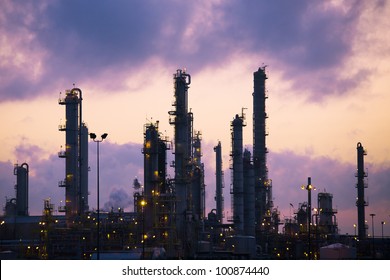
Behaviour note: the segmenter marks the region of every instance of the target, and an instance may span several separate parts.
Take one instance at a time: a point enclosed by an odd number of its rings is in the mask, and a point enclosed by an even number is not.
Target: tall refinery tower
[[[190,172],[191,140],[191,126],[192,116],[188,110],[188,89],[191,82],[191,76],[183,70],[179,69],[174,76],[175,100],[173,104],[175,107],[175,111],[169,111],[170,119],[170,124],[174,126],[174,147],[175,161],[174,165],[175,169],[175,175],[174,180],[176,200],[176,224],[178,232],[178,238],[183,242],[190,240],[187,236],[191,233],[186,228],[188,225],[187,220],[191,218],[192,213],[189,213],[188,203],[189,201],[190,183],[189,170]]]
[[[258,233],[265,231],[267,231],[270,224],[270,217],[273,204],[271,195],[272,191],[272,187],[268,178],[268,170],[266,164],[267,157],[266,138],[267,134],[266,129],[266,123],[267,115],[265,102],[267,98],[265,84],[267,77],[265,71],[265,67],[260,67],[257,72],[254,72],[253,112],[253,158],[255,182],[255,209],[256,229]]]
[[[364,193],[364,189],[368,187],[365,181],[365,177],[367,177],[367,173],[364,170],[364,156],[367,154],[360,142],[357,145],[357,175],[356,173],[357,180],[357,186],[356,184],[357,192],[357,199],[356,203],[358,214],[358,237],[361,241],[366,238],[366,234],[365,213],[365,207],[369,204],[365,200]]]
[[[66,131],[65,142],[65,150],[59,151],[59,157],[65,158],[65,179],[59,182],[59,186],[65,188],[65,205],[58,210],[66,213],[66,217],[69,225],[73,218],[83,214],[85,210],[88,210],[88,130],[84,123],[82,123],[82,91],[76,87],[70,90],[67,90],[65,98],[59,98],[59,105],[65,105],[66,115],[66,123],[59,126],[59,131]]]
[[[219,224],[223,224],[224,210],[224,201],[223,192],[224,184],[223,180],[222,159],[222,151],[221,142],[219,141],[217,146],[213,147],[216,154],[216,193],[215,197],[216,203],[216,211],[217,221]]]
[[[237,113],[234,119],[231,124],[232,130],[232,149],[231,153],[232,161],[232,167],[233,171],[232,176],[232,190],[231,188],[233,211],[233,220],[236,234],[244,234],[244,191],[243,150],[243,127],[245,126],[244,119],[245,121],[244,115],[240,116]]]

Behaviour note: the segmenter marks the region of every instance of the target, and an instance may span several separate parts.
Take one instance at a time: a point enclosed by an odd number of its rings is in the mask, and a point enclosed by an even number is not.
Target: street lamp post
[[[100,191],[99,182],[99,156],[99,143],[104,141],[103,140],[109,135],[106,133],[102,134],[101,136],[101,140],[97,140],[96,137],[97,137],[95,133],[89,133],[90,137],[93,141],[97,143],[97,258],[99,261],[100,257],[100,207],[99,200],[100,196],[99,189]]]
[[[144,199],[139,203],[141,204],[142,220],[142,259],[145,259],[145,221],[144,206],[147,204],[145,200]]]
[[[372,244],[373,254],[373,258],[375,258],[375,254],[374,239],[374,218],[376,214],[372,213],[370,215],[372,219]]]
[[[381,231],[382,235],[382,244],[384,241],[384,229],[383,231],[384,227],[385,221],[381,221],[382,233]]]

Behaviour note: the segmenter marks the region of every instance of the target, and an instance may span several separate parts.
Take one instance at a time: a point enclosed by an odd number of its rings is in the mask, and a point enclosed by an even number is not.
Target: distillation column
[[[89,193],[88,188],[88,174],[89,170],[88,151],[88,138],[89,140],[88,127],[84,124],[86,123],[82,123],[81,130],[81,139],[80,144],[81,142],[80,153],[81,157],[82,165],[80,165],[80,175],[81,173],[80,182],[81,187],[80,190],[80,208],[82,213],[89,211],[89,204],[88,197]]]
[[[213,147],[216,154],[216,194],[215,198],[216,202],[216,215],[217,221],[219,224],[223,224],[224,199],[223,194],[223,181],[222,160],[222,153],[221,142],[219,141],[217,146]]]
[[[358,237],[361,241],[366,238],[366,234],[365,213],[365,207],[369,204],[365,200],[364,193],[364,189],[367,188],[367,184],[365,182],[365,177],[367,177],[367,173],[364,170],[364,156],[367,154],[363,147],[360,141],[357,145],[357,175],[356,173],[357,181],[357,199],[356,204],[358,212]]]
[[[196,221],[201,221],[205,218],[205,195],[204,172],[204,165],[201,159],[202,158],[201,141],[202,139],[200,131],[197,131],[193,139],[193,173],[192,184],[191,188],[192,188],[191,192],[193,207],[193,213]]]
[[[244,186],[243,169],[243,126],[245,126],[244,121],[244,116],[240,116],[237,114],[231,124],[232,128],[232,152],[231,152],[233,167],[233,183],[231,192],[233,200],[233,219],[236,235],[243,234],[244,230],[244,201],[243,190]]]
[[[77,92],[73,90],[67,90],[65,99],[59,99],[59,104],[66,105],[66,121],[64,129],[66,133],[65,151],[59,154],[60,157],[64,157],[66,161],[65,166],[65,179],[60,186],[65,188],[65,209],[67,220],[72,217],[78,214],[79,200],[78,202],[79,184],[78,155],[79,155],[78,134],[78,114],[79,98]]]
[[[143,208],[143,220],[144,232],[148,232],[152,230],[156,216],[155,199],[159,193],[159,162],[158,158],[159,154],[159,134],[157,125],[151,124],[145,125],[143,155],[144,153],[144,193],[143,193],[146,204]]]
[[[29,185],[28,181],[29,171],[29,167],[27,163],[24,163],[20,165],[20,166],[16,164],[14,168],[14,173],[17,177],[17,182],[15,186],[16,192],[16,214],[19,216],[28,216],[28,193]]]
[[[264,67],[258,69],[254,74],[253,110],[253,155],[255,183],[255,205],[256,225],[259,230],[261,224],[265,222],[264,219],[266,214],[270,212],[272,205],[272,199],[270,190],[271,186],[268,181],[268,170],[266,164],[266,156],[267,152],[266,143],[266,138],[267,134],[266,129],[266,118],[267,118],[265,102],[267,97],[265,89],[265,82],[267,78]]]
[[[319,215],[319,217],[318,226],[323,230],[321,231],[327,234],[336,234],[337,232],[337,223],[335,214],[337,213],[337,210],[333,208],[333,202],[332,204],[333,195],[329,193],[323,192],[319,193],[318,194],[318,213],[315,215]]]
[[[72,217],[83,214],[85,210],[88,210],[88,130],[84,123],[82,123],[82,91],[76,87],[70,90],[66,90],[66,94],[65,98],[59,98],[59,105],[65,105],[66,117],[66,121],[65,125],[60,125],[58,130],[66,132],[65,139],[65,150],[58,152],[59,157],[66,159],[65,168],[65,180],[59,182],[59,186],[65,188],[65,206],[58,210],[66,213],[68,224],[70,224]]]
[[[254,172],[253,165],[251,161],[251,152],[245,149],[244,153],[243,162],[243,172],[244,186],[243,191],[244,189],[244,231],[245,235],[250,236],[255,236],[255,195],[254,176]]]
[[[187,224],[186,220],[192,216],[188,207],[189,200],[190,182],[189,174],[190,168],[190,157],[191,151],[189,148],[191,144],[190,133],[190,121],[188,109],[188,89],[191,82],[191,76],[184,71],[179,69],[174,76],[175,98],[174,107],[175,105],[175,110],[169,112],[170,117],[170,124],[174,125],[174,141],[175,149],[174,147],[175,160],[174,164],[175,170],[174,186],[176,198],[176,224],[178,232],[178,238],[184,242],[188,242],[188,232],[186,229]]]

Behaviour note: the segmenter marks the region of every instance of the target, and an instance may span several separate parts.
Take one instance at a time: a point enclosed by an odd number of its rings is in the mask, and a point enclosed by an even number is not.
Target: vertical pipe
[[[216,154],[216,197],[215,195],[216,203],[216,212],[217,222],[220,224],[224,223],[223,222],[223,195],[222,168],[222,153],[221,142],[219,141],[217,146],[213,147]]]
[[[244,231],[245,235],[251,236],[255,236],[255,195],[254,176],[254,172],[253,165],[251,161],[251,155],[250,151],[246,150],[244,152],[243,166],[244,168],[243,172],[244,176]]]
[[[188,108],[188,90],[191,79],[190,75],[179,69],[174,76],[175,94],[175,111],[170,111],[169,114],[175,118],[169,122],[174,125],[175,137],[175,146],[174,150],[175,156],[175,183],[176,207],[176,222],[178,235],[182,242],[189,242],[188,237],[187,223],[186,223],[190,199],[189,194],[190,190],[189,183],[189,175],[188,177],[190,155],[191,151],[189,150],[190,144],[189,133],[190,135]]]
[[[78,205],[77,208],[77,215],[81,215],[83,214],[85,209],[83,208],[85,207],[84,202],[83,195],[84,195],[83,191],[84,179],[84,156],[84,148],[88,146],[84,146],[84,142],[82,138],[83,137],[87,137],[82,135],[82,129],[83,125],[82,120],[82,93],[81,89],[77,88],[73,88],[72,91],[76,91],[78,93],[79,99],[79,114],[78,137],[78,188],[77,193],[78,191],[77,198]]]
[[[233,129],[232,136],[232,147],[233,169],[233,194],[234,198],[233,207],[233,218],[236,234],[243,234],[244,228],[244,220],[243,181],[243,129],[242,129],[244,125],[243,121],[243,117],[241,117],[237,114],[231,125]]]
[[[360,141],[357,145],[357,175],[356,173],[357,181],[357,200],[356,202],[358,214],[358,237],[361,241],[366,238],[365,212],[365,206],[367,206],[364,196],[364,191],[365,185],[364,178],[367,176],[364,170],[364,157],[366,153]]]
[[[88,187],[89,189],[88,182],[89,163],[88,156],[88,127],[87,127],[84,122],[81,127],[80,155],[81,159],[80,158],[80,163],[82,163],[80,166],[80,213],[82,214],[89,210],[89,201],[88,194],[89,192]]]
[[[266,155],[267,151],[266,144],[266,120],[267,116],[265,106],[266,95],[265,88],[265,82],[267,78],[264,67],[258,69],[258,71],[254,72],[254,81],[253,104],[253,157],[254,165],[255,189],[256,224],[259,228],[264,221],[264,217],[268,210],[267,207],[267,198],[272,201],[272,198],[267,192],[269,188],[267,187],[268,173],[266,163]]]
[[[99,153],[99,145],[100,141],[96,141],[97,145],[97,258],[99,261],[100,257],[100,178],[99,174],[100,170]]]
[[[193,165],[192,192],[191,190],[193,205],[193,213],[196,220],[203,220],[204,216],[205,208],[204,201],[205,197],[204,191],[205,193],[204,184],[204,167],[201,158],[202,158],[201,141],[202,140],[200,131],[196,131],[192,142],[193,142],[192,148],[193,150],[192,157],[193,161]]]

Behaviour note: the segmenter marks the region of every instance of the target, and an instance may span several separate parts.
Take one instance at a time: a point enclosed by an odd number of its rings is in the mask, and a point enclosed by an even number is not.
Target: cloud
[[[233,42],[245,52],[254,54],[261,61],[271,65],[272,69],[281,72],[285,81],[291,81],[294,89],[307,95],[311,101],[321,101],[326,96],[347,94],[369,78],[373,71],[368,66],[362,65],[351,66],[351,62],[357,54],[355,52],[356,45],[360,43],[362,33],[360,21],[366,10],[378,4],[374,2],[364,3],[360,1],[352,1],[335,5],[329,2],[297,1],[292,2],[280,1],[248,1],[243,4],[241,1],[233,1],[224,7],[225,21],[230,20],[226,31]],[[384,16],[383,10],[378,9],[375,16]]]
[[[352,58],[354,46],[358,40],[359,21],[368,7],[374,7],[377,17],[382,16],[384,4],[379,1],[366,3],[354,1],[337,5],[304,0],[291,2],[281,1],[207,1],[194,3],[186,1],[120,1],[110,2],[102,1],[72,1],[44,1],[38,5],[25,5],[7,1],[0,18],[3,27],[1,41],[3,62],[0,66],[1,79],[0,83],[1,101],[24,98],[35,92],[39,94],[57,88],[61,81],[72,82],[112,80],[112,84],[125,88],[125,79],[139,71],[154,59],[169,69],[186,66],[194,73],[211,66],[223,64],[243,56],[249,56],[262,62],[269,63],[299,90],[310,96],[312,100],[321,100],[324,95],[345,93],[353,89],[370,76],[372,71],[362,65],[348,76],[339,75]]]

